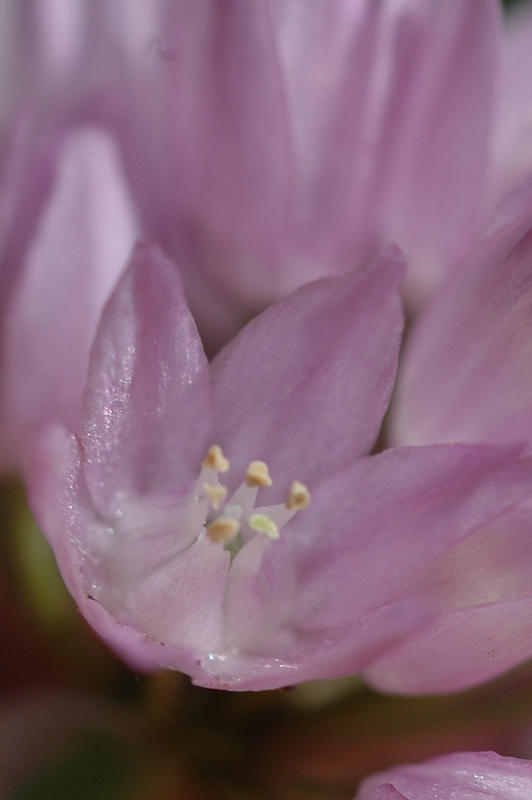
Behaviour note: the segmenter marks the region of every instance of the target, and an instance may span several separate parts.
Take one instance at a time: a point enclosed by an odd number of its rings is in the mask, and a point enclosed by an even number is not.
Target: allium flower
[[[503,757],[491,752],[484,753],[459,753],[445,756],[416,765],[399,766],[365,779],[354,800],[528,800],[532,795],[532,762],[514,758]]]
[[[104,638],[138,668],[180,668],[204,686],[238,689],[272,688],[314,677],[332,677],[358,671],[401,639],[411,635],[438,610],[427,601],[427,585],[441,558],[465,537],[529,495],[532,466],[515,447],[444,447],[395,449],[367,459],[392,390],[401,326],[398,286],[403,264],[394,249],[363,273],[313,282],[268,309],[251,323],[208,366],[175,269],[153,248],[141,245],[104,310],[93,345],[79,423],[72,432],[60,425],[45,426],[26,466],[30,500],[57,557],[66,582],[88,620]]]
[[[394,231],[415,259],[430,252],[440,266],[463,247],[465,233],[478,224],[486,162],[492,48],[498,35],[496,2],[395,3],[229,3],[221,5],[157,4],[172,39],[160,41],[154,81],[140,69],[125,107],[133,124],[121,140],[147,228],[186,265],[189,291],[206,301],[202,311],[259,305],[320,273],[359,269],[308,283],[249,322],[209,366],[175,266],[151,245],[139,245],[117,284],[137,227],[110,136],[93,127],[70,129],[52,169],[51,191],[38,208],[30,247],[21,247],[4,332],[4,429],[25,476],[33,509],[55,552],[68,586],[89,622],[136,668],[180,668],[204,686],[254,690],[369,669],[425,635],[474,583],[467,556],[487,528],[496,548],[509,519],[517,540],[522,502],[529,500],[532,465],[520,442],[397,448],[369,458],[393,388],[401,331],[399,285],[404,263],[394,247],[362,269],[363,256]],[[421,691],[430,679],[439,690],[485,676],[476,660],[455,647],[434,671],[430,653],[393,675],[402,690]],[[147,109],[164,111],[158,128]],[[167,176],[160,187],[161,151]],[[139,142],[148,145],[141,164]]]

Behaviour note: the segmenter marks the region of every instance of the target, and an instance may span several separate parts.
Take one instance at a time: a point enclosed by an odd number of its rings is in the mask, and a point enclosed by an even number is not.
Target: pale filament
[[[308,488],[299,481],[294,481],[291,486],[285,503],[271,506],[255,507],[259,487],[272,487],[272,482],[267,464],[262,461],[252,461],[246,470],[243,481],[226,503],[227,489],[220,481],[220,473],[226,473],[231,467],[220,446],[212,445],[202,463],[202,469],[199,477],[197,498],[199,502],[207,502],[209,508],[216,512],[210,519],[207,509],[206,533],[213,543],[229,546],[238,538],[240,548],[254,533],[259,533],[271,539],[279,539],[281,529],[299,511],[307,507],[311,498]]]

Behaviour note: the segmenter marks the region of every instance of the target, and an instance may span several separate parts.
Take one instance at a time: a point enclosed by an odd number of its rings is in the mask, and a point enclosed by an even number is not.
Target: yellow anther
[[[248,487],[255,487],[264,486],[268,487],[272,486],[272,481],[270,477],[268,467],[266,463],[262,461],[252,461],[248,467],[245,476],[245,482]]]
[[[224,500],[227,494],[227,488],[223,486],[206,483],[203,483],[203,489],[205,493],[208,497],[210,501],[211,506],[216,509],[220,506],[220,502]]]
[[[252,514],[247,521],[247,525],[253,530],[263,534],[272,539],[279,539],[279,531],[277,525],[267,516],[263,514]]]
[[[206,525],[206,530],[210,540],[214,543],[229,544],[237,535],[240,528],[240,523],[236,519],[229,517],[219,517]]]
[[[289,510],[294,510],[298,511],[306,508],[309,504],[311,499],[311,495],[307,487],[302,483],[296,480],[292,484],[289,491],[286,507]]]
[[[230,467],[230,462],[224,455],[221,447],[217,445],[213,445],[209,449],[202,463],[202,467],[224,473],[228,471]]]

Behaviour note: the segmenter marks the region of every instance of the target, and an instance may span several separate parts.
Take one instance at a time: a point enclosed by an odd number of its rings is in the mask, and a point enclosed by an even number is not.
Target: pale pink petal
[[[290,231],[302,253],[293,263],[287,258],[282,270],[294,270],[305,261],[310,274],[314,263],[320,263],[325,274],[344,264],[359,264],[374,234],[368,201],[369,188],[374,176],[374,163],[371,124],[376,98],[375,85],[379,59],[379,36],[389,14],[385,4],[347,0],[331,3],[326,0],[310,3],[300,0],[278,1],[270,4],[276,46],[281,66],[287,101],[285,111],[290,129],[296,173],[297,194],[294,198]]]
[[[38,227],[27,251],[6,324],[5,362],[6,380],[6,426],[19,448],[30,430],[44,421],[60,419],[71,425],[79,425],[81,396],[86,378],[89,351],[102,308],[124,266],[137,234],[136,224],[121,172],[116,147],[108,135],[94,128],[82,128],[67,135],[61,147],[54,185],[42,211]]]
[[[532,585],[531,576],[532,548],[531,544],[532,514],[529,505],[511,510],[463,541],[436,566],[440,575],[431,588],[427,603],[437,603],[443,611],[413,638],[404,642],[369,668],[365,676],[372,683],[383,690],[413,694],[458,691],[478,684],[502,673],[532,656]]]
[[[249,461],[259,459],[270,464],[273,480],[280,483],[269,495],[268,504],[275,497],[283,499],[293,479],[310,482],[367,453],[375,440],[392,391],[402,326],[402,318],[398,290],[404,267],[400,253],[391,249],[364,273],[322,280],[308,285],[271,307],[253,321],[217,356],[212,365],[216,406],[214,438],[222,446],[236,469],[234,474],[242,473]]]
[[[199,238],[193,262],[200,262],[203,273],[244,297],[250,292],[263,307],[262,293],[253,287],[258,278],[261,289],[268,289],[269,267],[274,265],[270,254],[263,252],[265,243],[271,245],[281,228],[294,201],[294,166],[286,108],[285,92],[268,3],[231,0],[225,2],[179,3],[165,0],[157,3],[118,7],[116,15],[107,21],[113,37],[119,41],[125,60],[128,119],[121,130],[127,164],[150,234],[176,257],[184,240]],[[186,276],[201,295],[201,286],[195,286],[194,273],[185,260]]]
[[[532,657],[531,593],[526,597],[471,607],[438,615],[433,623],[422,629],[419,635],[407,640],[364,671],[364,679],[381,691],[411,695],[455,692],[469,688],[496,677]]]
[[[381,233],[403,249],[409,262],[408,289],[412,300],[418,301],[437,286],[482,221],[487,208],[483,208],[488,155],[489,128],[494,102],[494,81],[502,34],[500,3],[495,0],[479,3],[475,0],[452,0],[448,2],[401,2],[387,44],[394,57],[387,115],[381,122],[385,137],[380,157]]]
[[[76,437],[60,426],[42,431],[33,449],[26,474],[29,497],[37,520],[52,546],[65,582],[84,616],[101,637],[136,670],[152,670],[167,667],[201,675],[200,658],[209,642],[216,643],[227,573],[228,553],[214,547],[207,553],[192,554],[188,576],[186,558],[191,549],[183,538],[182,515],[178,498],[155,511],[156,521],[166,515],[166,524],[174,519],[175,533],[171,543],[169,533],[163,537],[170,546],[158,570],[157,553],[160,542],[158,534],[142,536],[142,531],[131,531],[133,554],[128,553],[128,531],[113,530],[116,519],[107,522],[95,514],[85,482],[81,452]],[[172,642],[161,642],[156,634],[158,625],[172,625]],[[116,612],[119,593],[123,591],[121,613],[110,613],[99,600],[111,603],[111,611]],[[114,584],[108,568],[116,571]],[[120,574],[119,558],[124,563]]]
[[[452,277],[446,286],[425,310],[413,332],[404,357],[392,428],[395,442],[421,444],[433,442],[495,440],[532,441],[532,373],[530,369],[532,296],[532,209],[528,208],[514,220],[509,222],[480,244],[468,263]]]
[[[519,759],[500,756],[492,752],[482,753],[458,753],[444,756],[416,765],[401,765],[371,776],[363,781],[354,800],[424,800],[498,800],[528,800],[532,794],[532,762]]]
[[[196,477],[207,448],[207,435],[210,425],[210,383],[207,361],[193,320],[187,306],[183,288],[175,266],[164,257],[156,247],[138,244],[127,269],[104,310],[91,354],[87,384],[83,402],[82,440],[87,462],[87,479],[95,502],[100,509],[115,507],[119,497],[135,497],[165,488],[176,487]]]

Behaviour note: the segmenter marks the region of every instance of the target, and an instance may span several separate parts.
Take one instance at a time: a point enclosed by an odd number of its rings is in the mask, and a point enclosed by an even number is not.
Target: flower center
[[[285,503],[264,507],[255,507],[259,487],[272,487],[272,482],[267,464],[262,461],[254,461],[249,464],[242,483],[226,503],[227,489],[220,481],[220,474],[226,473],[230,468],[230,463],[218,445],[212,445],[202,463],[202,468],[197,485],[197,501],[208,499],[208,508],[205,529],[210,540],[227,548],[234,555],[253,534],[260,533],[271,539],[279,539],[281,529],[298,511],[307,507],[311,498],[308,488],[302,483],[296,480],[292,483]]]

